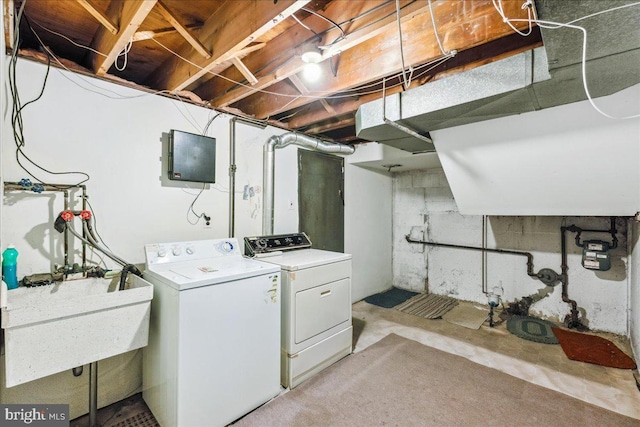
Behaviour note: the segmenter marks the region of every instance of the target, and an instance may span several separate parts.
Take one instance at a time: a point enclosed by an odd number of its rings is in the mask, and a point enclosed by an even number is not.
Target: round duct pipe
[[[352,154],[356,151],[353,146],[331,143],[324,141],[302,134],[290,132],[279,136],[275,135],[270,137],[264,145],[263,168],[264,205],[263,212],[263,226],[262,235],[268,235],[273,234],[274,218],[274,195],[275,159],[275,150],[290,145],[296,145],[307,148],[326,153]]]

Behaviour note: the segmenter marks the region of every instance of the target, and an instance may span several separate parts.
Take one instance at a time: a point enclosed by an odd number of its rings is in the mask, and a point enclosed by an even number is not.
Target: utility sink
[[[65,281],[59,284],[29,288],[25,287],[9,290],[3,281],[0,290],[1,326],[4,331],[6,374],[6,386],[10,387],[139,348],[146,346],[148,341],[150,305],[153,294],[153,286],[138,276],[128,274],[126,289],[118,291],[119,277],[112,279],[91,278]]]

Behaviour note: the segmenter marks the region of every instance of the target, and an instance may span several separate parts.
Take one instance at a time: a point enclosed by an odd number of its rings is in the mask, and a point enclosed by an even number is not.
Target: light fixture
[[[303,53],[302,53],[301,57],[302,61],[308,64],[316,64],[321,62],[323,58],[322,59],[322,54],[320,50],[317,48],[311,48]]]

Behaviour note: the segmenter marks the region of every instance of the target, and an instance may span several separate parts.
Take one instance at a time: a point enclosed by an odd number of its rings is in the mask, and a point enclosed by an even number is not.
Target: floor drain
[[[151,412],[146,411],[130,417],[114,425],[114,427],[159,427],[159,424]]]

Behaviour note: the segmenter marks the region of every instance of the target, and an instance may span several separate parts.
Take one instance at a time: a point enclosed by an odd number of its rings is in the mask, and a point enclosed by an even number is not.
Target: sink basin
[[[10,387],[132,350],[146,346],[148,341],[150,305],[154,290],[150,283],[130,273],[124,291],[117,291],[119,278],[113,279],[92,278],[67,281],[58,284],[31,288],[21,287],[9,291],[3,281],[0,291],[1,322],[5,339],[6,386]]]

